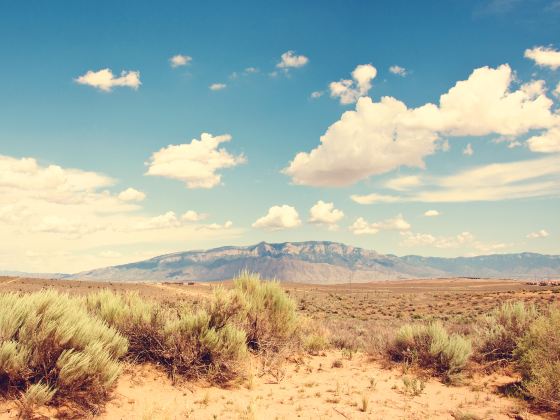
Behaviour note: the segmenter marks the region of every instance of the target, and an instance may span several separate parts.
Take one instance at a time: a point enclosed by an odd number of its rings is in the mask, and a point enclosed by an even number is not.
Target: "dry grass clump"
[[[258,274],[253,274],[243,271],[234,281],[234,292],[242,303],[242,308],[238,314],[237,319],[247,336],[247,344],[253,351],[278,352],[296,344],[297,334],[299,323],[295,302],[287,295],[278,282],[274,281],[262,281]]]
[[[529,329],[532,323],[537,318],[538,313],[534,305],[526,305],[522,302],[506,302],[481,319],[475,329],[478,343],[477,348],[477,352],[479,359],[489,361],[510,361],[514,356],[514,351],[518,342],[525,334]]]
[[[523,383],[528,395],[539,404],[560,412],[560,307],[553,308],[533,322],[526,334],[519,341],[515,354],[519,359],[519,367],[523,377]]]
[[[388,354],[392,360],[404,362],[411,364],[416,364],[422,367],[432,369],[448,378],[462,370],[466,364],[472,352],[472,348],[470,340],[458,334],[449,335],[441,323],[434,322],[427,325],[421,324],[406,324],[400,328],[392,342],[388,346]]]
[[[119,359],[127,352],[128,341],[114,329],[102,321],[90,315],[76,299],[53,291],[43,291],[25,295],[10,293],[0,295],[0,389],[6,395],[15,395],[22,391],[21,406],[26,410],[53,400],[61,401],[66,400],[83,407],[92,407],[103,401],[120,373]]]

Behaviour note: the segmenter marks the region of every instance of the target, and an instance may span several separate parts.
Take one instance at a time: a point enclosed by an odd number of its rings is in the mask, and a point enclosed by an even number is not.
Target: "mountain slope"
[[[87,271],[66,277],[71,278],[116,281],[213,281],[230,279],[244,269],[260,273],[264,277],[285,281],[323,284],[398,279],[456,276],[483,277],[521,277],[546,276],[560,273],[560,256],[550,256],[528,253],[452,258],[383,255],[373,251],[332,242],[307,242],[272,244],[263,242],[255,245],[243,247],[225,247],[202,251],[190,251],[165,255],[139,262]]]

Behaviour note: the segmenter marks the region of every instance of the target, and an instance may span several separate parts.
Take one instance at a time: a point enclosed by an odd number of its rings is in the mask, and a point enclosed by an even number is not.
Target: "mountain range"
[[[91,270],[74,274],[53,274],[52,278],[106,281],[216,281],[230,279],[243,270],[260,273],[263,277],[293,282],[326,284],[420,278],[455,277],[526,278],[560,277],[560,256],[533,253],[499,254],[483,256],[448,258],[384,255],[374,251],[334,242],[319,241],[272,243],[263,242],[250,246],[230,246],[206,250],[181,252],[159,256],[143,261]],[[48,277],[47,273],[39,277]]]

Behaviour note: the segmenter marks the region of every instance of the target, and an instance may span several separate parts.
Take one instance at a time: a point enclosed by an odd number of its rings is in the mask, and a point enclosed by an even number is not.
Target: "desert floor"
[[[338,350],[330,350],[315,356],[305,356],[286,362],[278,370],[262,375],[257,359],[248,361],[247,378],[224,389],[197,382],[173,383],[164,372],[153,366],[128,366],[121,377],[110,401],[96,417],[102,419],[322,419],[512,419],[556,418],[550,414],[537,412],[520,399],[509,396],[503,391],[519,379],[508,371],[501,370],[491,374],[468,374],[459,385],[447,385],[436,379],[385,362],[372,360],[362,353],[349,354]],[[329,286],[285,284],[286,291],[297,301],[300,312],[310,318],[335,328],[339,326],[349,334],[363,334],[371,329],[372,325],[393,326],[413,320],[440,319],[460,325],[507,300],[522,300],[543,304],[560,300],[559,288],[530,285],[519,281],[496,280],[439,279]],[[51,287],[73,294],[81,294],[107,287],[116,290],[137,290],[142,296],[168,301],[185,300],[195,304],[217,284],[127,284],[8,278],[0,278],[0,292],[9,291],[29,292]],[[17,418],[17,410],[13,402],[2,402],[0,406],[0,418]],[[45,410],[44,415],[50,417],[57,413]]]

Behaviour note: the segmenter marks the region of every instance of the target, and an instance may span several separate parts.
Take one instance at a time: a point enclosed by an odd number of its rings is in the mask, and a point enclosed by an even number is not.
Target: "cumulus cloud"
[[[436,217],[440,215],[440,212],[436,210],[427,210],[424,214],[424,216],[429,217]]]
[[[340,210],[334,208],[334,203],[330,202],[326,202],[319,200],[316,204],[311,207],[309,214],[310,215],[309,220],[310,223],[324,225],[333,230],[337,228],[337,223],[344,217],[344,213]]]
[[[380,222],[369,223],[365,219],[361,217],[357,218],[354,222],[349,228],[350,231],[356,235],[375,234],[383,230],[408,231],[412,226],[405,220],[401,214],[396,216],[396,217],[384,220]]]
[[[543,67],[547,67],[553,70],[557,70],[560,66],[560,51],[556,50],[551,47],[538,46],[531,49],[527,49],[524,54],[526,58],[533,60],[538,66]]]
[[[280,206],[272,206],[266,215],[260,218],[252,224],[252,227],[257,228],[274,231],[297,227],[302,224],[297,211],[294,207],[287,205],[282,205]]]
[[[472,144],[470,143],[468,143],[466,147],[463,150],[463,155],[468,156],[472,156],[474,153],[474,149],[473,151]]]
[[[178,54],[173,56],[169,59],[170,64],[172,68],[175,68],[188,65],[192,62],[192,57],[187,55]]]
[[[133,188],[127,188],[127,189],[121,192],[118,196],[119,199],[123,201],[142,201],[146,198],[146,194],[145,193],[140,191]]]
[[[530,233],[525,236],[530,239],[544,238],[549,236],[549,233],[544,229],[543,229],[533,232]]]
[[[547,131],[539,135],[533,136],[527,140],[527,144],[530,150],[534,152],[547,153],[553,153],[560,152],[560,124],[558,127],[554,127]]]
[[[424,158],[437,150],[442,136],[480,136],[494,134],[517,137],[534,129],[545,129],[558,125],[558,116],[552,112],[553,101],[545,95],[544,81],[534,81],[522,85],[516,90],[510,89],[515,76],[508,64],[494,68],[484,67],[474,70],[467,80],[457,82],[454,87],[440,97],[439,105],[429,103],[416,108],[408,108],[403,102],[391,97],[384,97],[377,103],[369,97],[358,98],[355,110],[345,112],[340,119],[328,128],[317,147],[309,152],[299,152],[283,171],[295,184],[317,186],[347,186],[374,175],[385,173],[403,166],[424,168]]]
[[[305,66],[309,61],[308,57],[301,55],[297,55],[294,51],[290,50],[282,54],[280,62],[277,63],[276,67],[282,69],[299,68]]]
[[[207,214],[202,214],[192,210],[187,210],[181,217],[182,220],[188,222],[197,222],[203,220],[207,218]]]
[[[219,148],[220,144],[232,140],[230,135],[213,136],[208,133],[202,133],[200,140],[194,139],[188,144],[171,145],[163,148],[153,154],[147,163],[148,167],[146,175],[155,176],[160,176],[183,181],[188,188],[213,188],[221,183],[221,174],[216,172],[222,169],[233,167],[246,162],[244,155],[232,155],[223,148]]]
[[[88,71],[83,75],[75,79],[77,83],[90,86],[109,93],[114,87],[128,87],[137,90],[141,84],[139,71],[122,71],[119,77],[115,77],[110,68],[106,68],[98,71]]]
[[[227,86],[226,84],[222,83],[214,83],[209,86],[209,89],[213,91],[217,91],[225,89]]]
[[[403,77],[407,76],[408,72],[405,68],[397,65],[394,65],[389,67],[389,71],[394,74],[399,76]]]
[[[342,79],[336,82],[332,82],[329,84],[330,94],[332,98],[339,98],[341,104],[350,104],[356,102],[361,97],[367,95],[367,94],[371,88],[371,81],[377,76],[377,71],[375,67],[370,64],[362,64],[364,65],[359,65],[352,71],[352,79]]]

